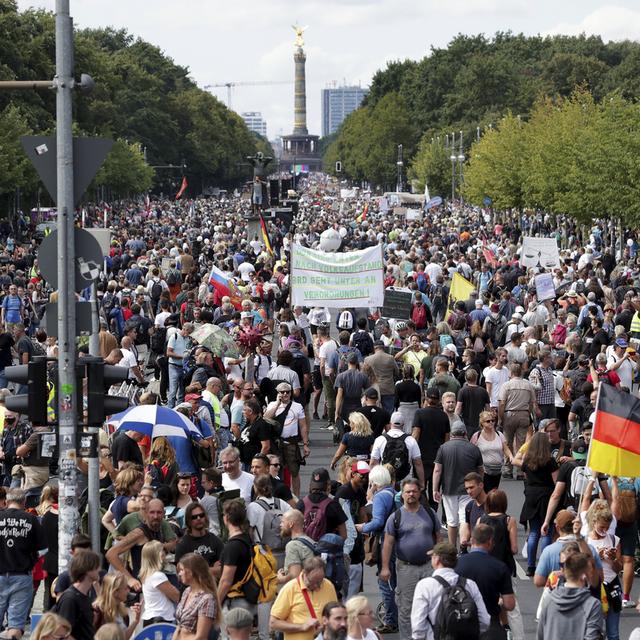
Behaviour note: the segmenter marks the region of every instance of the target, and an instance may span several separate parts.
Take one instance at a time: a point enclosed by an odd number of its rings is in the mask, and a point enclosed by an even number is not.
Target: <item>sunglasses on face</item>
[[[192,514],[191,516],[191,520],[196,520],[203,519],[206,517],[204,513],[199,513],[195,514]]]

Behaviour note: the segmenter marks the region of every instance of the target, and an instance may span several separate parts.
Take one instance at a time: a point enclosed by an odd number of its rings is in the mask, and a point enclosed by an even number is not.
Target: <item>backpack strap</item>
[[[400,531],[401,521],[402,515],[401,517],[402,510],[402,506],[395,511],[394,518],[394,529],[396,541],[398,539],[398,535]]]
[[[300,537],[293,539],[301,543],[309,549],[310,549],[315,555],[317,550],[316,545],[305,538],[301,537]]]

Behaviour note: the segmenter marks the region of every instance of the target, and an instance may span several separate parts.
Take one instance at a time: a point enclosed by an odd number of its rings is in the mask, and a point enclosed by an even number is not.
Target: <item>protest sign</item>
[[[401,319],[406,320],[411,318],[412,295],[411,291],[391,288],[384,289],[384,300],[381,314],[385,318]]]
[[[535,277],[535,281],[536,293],[538,301],[542,301],[555,298],[556,294],[552,274],[548,273],[544,273]]]
[[[541,267],[547,269],[556,268],[560,268],[560,258],[556,238],[549,238],[524,237],[520,258],[521,265],[525,267]]]
[[[291,273],[290,280],[292,305],[348,307],[377,307],[383,305],[384,299],[382,247],[380,245],[362,250],[343,253],[328,253],[307,248],[293,243],[291,255]]]

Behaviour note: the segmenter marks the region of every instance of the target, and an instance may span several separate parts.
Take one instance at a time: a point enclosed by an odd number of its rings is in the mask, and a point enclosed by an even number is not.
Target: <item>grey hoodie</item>
[[[587,588],[571,588],[564,586],[557,586],[544,601],[537,629],[537,640],[600,640],[603,636],[604,621],[600,602],[592,596]]]

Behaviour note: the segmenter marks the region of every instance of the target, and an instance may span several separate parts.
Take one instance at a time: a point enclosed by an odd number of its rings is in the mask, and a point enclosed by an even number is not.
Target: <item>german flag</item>
[[[586,466],[593,470],[617,476],[633,477],[640,476],[640,399],[626,392],[619,391],[609,384],[600,383],[595,420]]]
[[[263,239],[267,252],[272,256],[274,254],[268,233],[267,229],[266,224],[262,215],[263,214],[259,214],[260,224]]]

